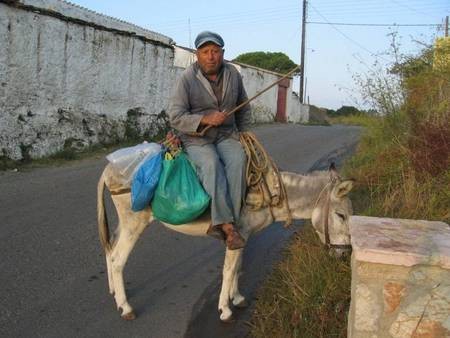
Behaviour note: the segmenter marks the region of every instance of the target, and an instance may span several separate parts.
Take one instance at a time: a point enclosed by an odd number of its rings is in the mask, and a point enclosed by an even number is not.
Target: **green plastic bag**
[[[199,217],[206,209],[209,205],[210,199],[209,195],[205,192],[192,165],[184,152],[180,152],[174,159],[170,159],[166,158],[163,162],[163,167],[159,181],[151,204],[153,213],[156,218],[167,223],[177,225],[189,222]]]

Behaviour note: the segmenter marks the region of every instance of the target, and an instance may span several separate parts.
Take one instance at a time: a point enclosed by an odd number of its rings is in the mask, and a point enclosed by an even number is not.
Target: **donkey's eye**
[[[341,221],[345,221],[346,218],[344,214],[340,213],[336,213],[337,216],[343,220]]]

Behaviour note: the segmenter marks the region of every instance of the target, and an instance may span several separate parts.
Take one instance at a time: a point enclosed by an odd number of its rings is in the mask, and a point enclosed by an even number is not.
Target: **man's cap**
[[[224,42],[222,38],[219,34],[209,31],[204,31],[200,33],[199,33],[195,40],[195,45],[196,49],[200,48],[203,45],[208,42],[211,42],[219,46],[219,47],[223,47],[224,46]]]

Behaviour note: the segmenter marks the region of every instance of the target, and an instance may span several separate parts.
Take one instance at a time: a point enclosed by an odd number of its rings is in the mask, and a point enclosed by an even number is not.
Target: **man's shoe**
[[[245,240],[236,229],[233,228],[233,229],[227,232],[226,235],[226,245],[229,250],[235,250],[240,249],[244,247],[246,243]]]
[[[206,234],[210,236],[219,240],[224,241],[226,240],[226,236],[220,225],[212,226],[214,225],[210,224],[207,230]]]

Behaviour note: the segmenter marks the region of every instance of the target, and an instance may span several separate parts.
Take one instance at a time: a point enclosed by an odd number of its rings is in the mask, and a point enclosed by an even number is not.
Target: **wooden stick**
[[[226,117],[230,116],[245,106],[250,102],[273,87],[278,84],[285,79],[291,76],[296,70],[300,68],[300,64],[293,69],[269,86],[264,89],[245,101],[234,108],[230,111],[226,113]],[[214,127],[213,125],[208,125],[205,127],[200,131],[199,132],[189,133],[190,136],[196,136],[200,137],[205,135],[206,132],[210,129]]]

